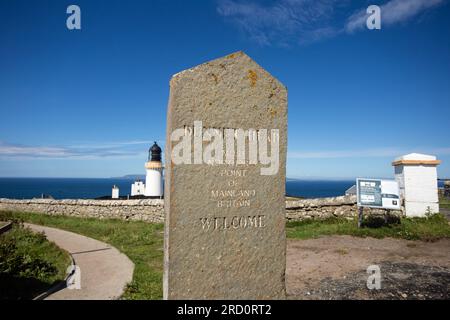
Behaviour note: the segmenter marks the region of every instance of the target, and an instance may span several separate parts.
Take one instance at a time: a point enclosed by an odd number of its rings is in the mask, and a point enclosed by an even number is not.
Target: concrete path
[[[66,288],[52,294],[45,299],[49,300],[103,300],[118,299],[122,294],[127,283],[131,282],[134,269],[134,265],[127,256],[121,253],[115,248],[107,244],[94,239],[70,232],[48,227],[30,224],[24,224],[29,228],[37,232],[44,232],[48,240],[53,242],[57,245],[71,254],[75,261],[81,272],[81,289],[70,289]]]

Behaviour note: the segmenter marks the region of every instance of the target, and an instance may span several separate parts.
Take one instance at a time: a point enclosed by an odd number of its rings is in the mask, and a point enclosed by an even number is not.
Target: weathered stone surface
[[[285,170],[287,139],[287,92],[284,86],[241,51],[198,66],[174,75],[170,83],[170,93],[167,124],[165,202],[166,217],[165,230],[164,296],[167,299],[277,299],[285,296],[285,181]],[[225,135],[225,129],[269,129],[279,129],[279,166],[275,175],[263,175],[261,169],[269,166],[261,164],[217,164],[175,164],[172,160],[172,152],[179,142],[171,141],[171,135],[176,129],[185,128],[188,135],[195,121],[201,121],[204,129],[215,128]],[[203,148],[205,153],[209,142],[204,141]],[[265,139],[270,154],[272,145]],[[277,137],[272,137],[274,144]]]

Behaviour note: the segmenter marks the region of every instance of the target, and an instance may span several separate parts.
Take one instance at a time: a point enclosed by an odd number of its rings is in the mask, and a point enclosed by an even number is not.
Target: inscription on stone
[[[285,297],[285,261],[286,257],[285,222],[285,173],[287,138],[287,91],[283,85],[244,53],[238,52],[178,73],[171,78],[167,122],[165,193],[164,299],[280,299]]]

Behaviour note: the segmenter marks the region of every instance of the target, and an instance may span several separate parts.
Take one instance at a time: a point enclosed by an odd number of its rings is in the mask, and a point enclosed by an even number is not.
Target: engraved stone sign
[[[165,194],[164,288],[164,299],[279,299],[285,297],[285,173],[287,138],[287,90],[283,85],[243,52],[237,52],[176,74],[171,78],[167,122]]]

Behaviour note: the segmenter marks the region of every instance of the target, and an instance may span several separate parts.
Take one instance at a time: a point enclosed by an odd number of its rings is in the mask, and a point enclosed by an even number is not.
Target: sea
[[[0,198],[23,199],[31,199],[45,195],[49,195],[55,199],[93,199],[111,195],[111,189],[113,185],[117,185],[120,191],[120,195],[126,195],[130,193],[132,184],[135,178],[0,178]],[[355,184],[355,180],[313,180],[287,179],[286,184],[286,194],[290,196],[308,198],[314,198],[338,196],[344,195],[346,190]]]

